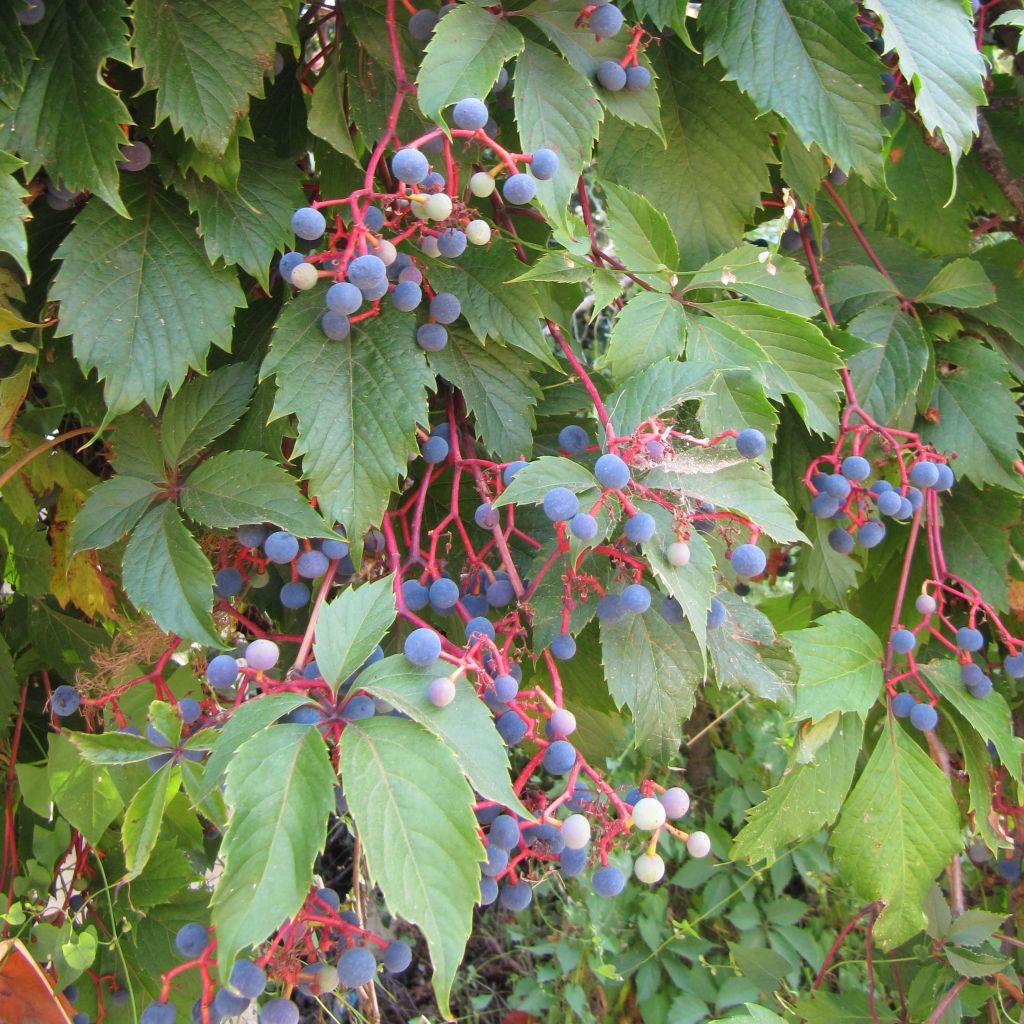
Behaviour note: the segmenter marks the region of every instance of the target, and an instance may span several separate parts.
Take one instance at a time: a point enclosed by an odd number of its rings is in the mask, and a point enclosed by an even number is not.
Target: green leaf
[[[13,108],[17,106],[18,99],[28,73],[28,66],[35,57],[33,50],[18,21],[16,8],[8,4],[0,14],[0,96],[0,106]]]
[[[426,388],[432,382],[422,352],[414,340],[415,319],[386,307],[380,316],[359,324],[347,340],[327,343],[318,324],[323,312],[323,291],[306,292],[287,305],[277,323],[271,349],[260,370],[263,377],[275,376],[278,389],[273,416],[296,415],[299,432],[293,455],[303,457],[303,470],[326,518],[346,524],[350,536],[360,536],[367,527],[380,522],[387,500],[416,450],[415,424],[427,422]]]
[[[329,57],[314,86],[307,123],[310,132],[328,143],[339,153],[356,161],[356,154],[346,114],[345,95],[345,76],[340,64],[339,50],[335,49]],[[292,176],[294,180],[294,166]]]
[[[967,777],[967,788],[970,810],[978,833],[985,845],[992,851],[1011,847],[1012,843],[993,827],[992,804],[993,798],[990,786],[992,758],[985,742],[972,726],[953,709],[944,709],[944,715],[955,732]]]
[[[86,761],[95,765],[120,766],[143,763],[160,751],[145,738],[128,733],[110,732],[95,734],[74,732],[68,734],[71,741]]]
[[[634,295],[616,315],[609,344],[600,365],[609,367],[614,381],[626,385],[632,377],[664,359],[676,359],[682,354],[687,326],[686,318],[681,305],[673,297],[657,292],[643,292]]]
[[[712,437],[724,430],[740,426],[760,429],[771,446],[779,420],[774,408],[765,396],[763,387],[754,374],[747,370],[733,370],[725,369],[718,374],[713,391],[703,400],[699,413],[699,421],[706,437]],[[702,321],[711,320],[705,317]]]
[[[974,484],[994,483],[1016,492],[1021,491],[1021,483],[1013,468],[1018,452],[1019,409],[1010,388],[1011,384],[1004,359],[972,338],[946,343],[935,351],[939,372],[929,405],[939,411],[937,421],[929,419],[922,428],[923,438],[941,451],[957,451],[956,471],[958,475],[969,477]]]
[[[779,543],[806,542],[807,538],[797,527],[794,516],[783,498],[775,491],[769,475],[756,461],[743,459],[738,453],[695,448],[679,454],[653,468],[644,480],[647,486],[710,502],[717,506],[732,509],[748,517]]]
[[[523,150],[530,152],[542,147],[552,148],[559,156],[559,168],[550,182],[537,181],[537,201],[555,222],[563,219],[565,210],[582,171],[590,164],[603,113],[590,80],[571,65],[546,48],[527,41],[516,63],[514,78],[515,117]]]
[[[992,743],[1008,773],[1019,783],[1023,782],[1021,756],[1024,751],[1024,739],[1015,736],[1010,710],[1004,697],[996,689],[983,699],[974,698],[961,682],[958,665],[954,662],[944,661],[934,661],[920,666],[928,682],[955,708],[986,743]]]
[[[167,474],[159,433],[152,419],[141,411],[118,418],[117,429],[112,435],[110,441],[113,451],[112,462],[118,473],[147,479],[155,482],[164,480]]]
[[[364,665],[395,620],[396,612],[393,574],[376,581],[349,588],[323,606],[317,623],[314,646],[314,657],[320,673],[336,692],[341,684]]]
[[[0,150],[0,251],[11,254],[27,278],[31,279],[31,271],[28,260],[28,246],[25,223],[31,216],[28,206],[22,201],[30,195],[12,173],[23,165],[22,161]]]
[[[50,735],[49,756],[46,768],[51,794],[63,817],[92,845],[99,845],[107,828],[125,806],[107,771],[85,759],[71,742],[68,733]]]
[[[976,107],[984,102],[985,63],[976,45],[972,21],[963,6],[942,0],[866,0],[864,7],[878,15],[882,23],[882,35],[886,50],[896,50],[902,75],[914,85],[917,109],[927,130],[939,134],[950,150],[954,164],[969,147],[977,130]]]
[[[314,860],[325,846],[328,815],[335,809],[335,777],[324,740],[316,729],[286,723],[258,733],[238,749],[228,768],[225,794],[231,813],[220,851],[224,867],[213,896],[213,920],[218,941],[220,974],[225,980],[237,952],[264,939],[300,908],[312,884]]]
[[[670,225],[664,213],[655,208],[648,199],[625,188],[607,182],[602,186],[606,198],[607,230],[613,244],[616,256],[630,271],[641,272],[677,269],[679,258],[679,250]]]
[[[46,17],[26,32],[38,58],[30,63],[28,77],[9,125],[12,146],[27,163],[26,176],[31,179],[43,165],[71,191],[86,189],[97,195],[111,208],[123,216],[126,210],[119,196],[116,162],[122,158],[119,146],[126,139],[120,125],[132,122],[131,116],[118,95],[99,74],[107,58],[130,64],[131,57],[127,44],[127,8],[123,0],[53,0],[46,4]],[[104,249],[93,249],[92,256]]]
[[[656,519],[657,531],[651,540],[644,543],[641,548],[653,572],[670,596],[678,602],[696,639],[703,665],[706,671],[707,616],[716,587],[714,554],[699,532],[694,531],[688,541],[691,553],[690,560],[686,566],[678,567],[671,565],[666,558],[665,549],[675,538],[674,517],[660,505],[653,502],[639,501],[636,506]]]
[[[534,411],[542,393],[531,372],[530,363],[513,350],[494,344],[485,347],[474,340],[464,330],[449,327],[449,341],[445,349],[427,355],[431,368],[459,389],[468,409],[474,416],[477,433],[486,445],[502,459],[510,459],[531,454],[536,423]]]
[[[11,721],[18,704],[18,700],[23,683],[16,670],[7,641],[0,635],[0,739],[5,739],[9,733]]]
[[[609,692],[619,707],[628,706],[633,716],[636,745],[652,756],[666,760],[675,756],[681,740],[683,723],[689,718],[695,704],[697,690],[705,680],[701,651],[687,623],[671,624],[655,611],[642,615],[628,615],[614,623],[600,622],[601,649]]]
[[[985,595],[985,600],[997,610],[1006,611],[1009,607],[1008,564],[1011,556],[1010,531],[1019,525],[1021,513],[1019,497],[1000,489],[979,490],[963,479],[941,502],[944,554],[950,572],[970,581]]]
[[[132,529],[161,492],[153,482],[131,476],[117,475],[98,484],[90,494],[72,524],[72,552],[108,547]]]
[[[685,402],[698,399],[709,393],[716,376],[714,368],[706,363],[690,360],[684,363],[664,359],[631,377],[605,401],[614,431],[620,436],[627,436],[649,417],[658,415]]]
[[[244,18],[233,18],[217,0],[177,0],[171,5],[158,0],[135,0],[133,46],[147,88],[156,91],[156,123],[166,119],[201,149],[223,155],[240,120],[247,114],[250,96],[263,97],[264,75],[272,66],[276,44],[292,42],[288,16],[280,0],[255,0],[247,5]]]
[[[177,390],[190,368],[203,369],[211,343],[227,348],[234,308],[246,302],[232,270],[210,268],[184,204],[149,175],[140,174],[125,183],[123,194],[130,221],[97,204],[87,204],[77,218],[75,228],[58,249],[57,258],[63,261],[52,292],[62,305],[57,335],[72,335],[75,355],[85,371],[95,369],[104,383],[109,418],[144,401],[157,410],[166,389]]]
[[[229,766],[239,747],[289,712],[302,705],[310,702],[307,694],[282,693],[269,695],[263,695],[236,708],[221,729],[217,731],[212,753],[207,763],[199,794],[205,799],[216,790],[223,781]]]
[[[160,628],[174,633],[181,638],[220,647],[222,642],[214,631],[211,613],[213,601],[213,574],[208,560],[185,526],[176,508],[167,501],[146,513],[136,527],[125,549],[123,560],[123,584],[128,597],[138,609],[149,613]]]
[[[873,934],[885,950],[913,938],[924,926],[923,900],[930,884],[961,845],[959,809],[941,771],[893,719],[889,719],[857,784],[847,800],[831,841],[838,869],[863,899],[885,902]]]
[[[441,120],[441,111],[466,97],[485,98],[497,79],[503,64],[524,49],[523,36],[506,19],[477,6],[466,4],[452,9],[440,20],[426,49],[417,79],[417,97],[421,111],[431,120]]]
[[[771,948],[748,947],[736,942],[729,942],[728,946],[731,957],[740,975],[764,992],[771,992],[781,985],[784,977],[791,971],[790,961]],[[770,1013],[766,1016],[760,1013],[760,1008],[754,1008],[760,1015],[760,1019],[775,1024],[770,1018],[775,1017],[780,1024],[786,1024],[783,1020]],[[752,1014],[748,1019],[753,1023],[759,1019]]]
[[[784,1020],[773,1012],[761,1006],[746,1001],[743,1005],[747,1013],[738,1015],[731,1013],[727,1019],[722,1020],[719,1024],[784,1024]]]
[[[735,329],[747,335],[759,345],[771,361],[764,369],[767,380],[769,397],[779,400],[784,394],[789,397],[810,429],[819,433],[829,434],[835,429],[840,385],[838,370],[841,365],[839,354],[817,327],[793,315],[753,303],[736,300],[712,303],[705,308]]]
[[[293,239],[290,222],[296,208],[307,205],[293,161],[278,158],[265,146],[243,140],[240,144],[241,169],[237,181],[237,190],[229,190],[210,179],[200,180],[192,174],[187,177],[181,188],[192,211],[197,214],[206,253],[212,263],[222,258],[227,264],[236,264],[259,281],[265,290],[269,290],[270,265],[274,253],[289,246]]]
[[[459,259],[457,265],[449,266],[439,262],[428,269],[429,278],[436,290],[448,290],[459,298],[464,316],[476,336],[482,341],[492,339],[500,344],[507,344],[524,351],[550,366],[557,367],[550,345],[541,332],[542,311],[534,288],[529,284],[510,282],[519,274],[522,265],[518,262],[509,243],[495,238],[488,247],[470,247]]]
[[[835,820],[852,782],[861,745],[864,724],[854,715],[849,713],[840,717],[826,742],[818,751],[816,761],[802,763],[794,760],[775,787],[766,791],[764,800],[749,810],[747,822],[735,838],[730,857],[752,863],[765,859],[773,863],[785,847],[806,841]]]
[[[437,708],[430,701],[427,694],[430,679],[450,672],[450,666],[441,662],[425,668],[412,667],[402,656],[394,656],[373,664],[359,679],[359,688],[384,700],[431,732],[448,746],[470,783],[484,798],[496,801],[518,814],[529,816],[511,785],[507,750],[497,732],[491,713],[464,679],[456,681],[456,698],[445,708]]]
[[[766,128],[757,122],[754,106],[732,86],[702,68],[700,60],[677,44],[662,43],[659,63],[661,120],[667,144],[663,152],[619,120],[606,121],[601,137],[601,176],[642,194],[667,217],[678,241],[682,266],[695,268],[739,244],[749,215],[768,185],[768,163],[772,158]]]
[[[180,774],[169,762],[156,771],[138,790],[126,809],[122,829],[122,846],[125,856],[126,874],[121,881],[129,881],[137,877],[145,867],[156,844],[168,802],[180,787]]]
[[[898,289],[875,268],[867,266],[851,265],[838,267],[825,276],[825,285],[830,304],[837,319],[846,322],[870,307],[898,297]]]
[[[278,464],[260,452],[230,451],[215,455],[200,464],[186,479],[180,491],[180,507],[190,518],[207,526],[232,527],[255,523],[270,522],[301,537],[331,537],[331,533],[301,493],[294,478]]]
[[[954,261],[943,267],[929,283],[918,297],[918,301],[936,305],[945,305],[960,309],[972,308],[991,304],[996,298],[996,291],[981,265],[973,259],[963,258]]]
[[[519,283],[529,281],[540,281],[556,283],[581,283],[590,280],[594,273],[594,267],[581,257],[574,257],[566,250],[552,250],[545,253],[525,271],[509,283]],[[574,263],[574,258],[580,261]],[[616,290],[618,285],[616,280]]]
[[[161,420],[160,440],[164,458],[169,466],[179,466],[210,444],[234,424],[248,406],[255,382],[255,371],[246,363],[235,363],[215,371],[204,377],[198,377],[185,383],[176,395],[166,403]]]
[[[727,608],[728,620],[721,628],[708,631],[708,642],[717,681],[720,687],[744,689],[756,698],[769,700],[780,705],[787,705],[791,700],[798,673],[788,639],[777,636],[770,620],[752,605],[729,593],[721,592],[716,596]]]
[[[570,459],[551,456],[542,456],[523,467],[514,476],[511,483],[493,503],[491,507],[498,508],[512,504],[540,504],[549,490],[556,486],[565,487],[577,494],[600,489],[591,471]]]
[[[970,978],[983,978],[1004,970],[1012,963],[1008,958],[984,951],[967,949],[955,950],[946,946],[944,953],[951,967],[963,976]]]
[[[849,323],[847,330],[857,338],[877,343],[878,347],[851,355],[848,364],[855,391],[867,412],[881,422],[890,422],[897,412],[911,404],[924,375],[930,356],[930,349],[919,321],[902,310],[898,302],[888,301],[863,311]]]
[[[742,90],[750,95],[761,112],[775,111],[783,115],[806,146],[814,143],[846,171],[855,169],[868,181],[879,185],[882,179],[882,140],[879,107],[886,100],[879,84],[879,65],[855,21],[853,6],[846,0],[727,0],[702,7],[700,20],[705,29],[705,57],[717,57]]]
[[[427,941],[434,969],[433,986],[441,1013],[449,1016],[449,993],[472,926],[472,908],[479,898],[479,870],[475,862],[483,859],[483,848],[478,837],[471,791],[449,749],[422,726],[396,718],[380,717],[348,723],[341,740],[341,773],[345,783],[345,794],[359,833],[371,878],[381,889],[390,912],[419,927]]]
[[[883,650],[876,634],[859,619],[845,611],[837,611],[819,618],[812,627],[787,634],[800,670],[793,717],[819,720],[836,711],[853,711],[863,719],[878,699],[883,681],[882,666]]]
[[[738,293],[757,302],[807,318],[815,317],[820,311],[820,307],[812,292],[803,267],[794,260],[779,254],[772,254],[770,260],[764,259],[768,252],[763,248],[746,242],[707,263],[685,281],[685,289],[728,287],[729,291]],[[729,271],[729,285],[723,283],[722,276],[725,271]],[[774,267],[774,273],[769,273],[769,267]]]
[[[952,923],[946,932],[945,937],[948,941],[963,946],[978,946],[989,939],[1008,916],[1004,913],[992,912],[977,908],[972,908],[960,914]]]

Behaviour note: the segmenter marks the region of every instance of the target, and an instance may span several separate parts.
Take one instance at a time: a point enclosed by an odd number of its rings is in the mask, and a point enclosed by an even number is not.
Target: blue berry
[[[178,954],[187,959],[193,959],[199,956],[207,946],[209,939],[207,929],[200,923],[192,922],[181,927],[175,935],[175,944]]]
[[[1004,670],[1009,677],[1014,678],[1024,678],[1024,652],[1016,654],[1012,654],[1005,657],[1003,664]]]
[[[623,25],[624,19],[622,12],[614,5],[609,3],[598,6],[591,14],[588,22],[590,30],[598,37],[608,37],[617,34]]]
[[[762,432],[754,428],[746,428],[737,435],[736,442],[737,451],[745,458],[750,459],[756,458],[764,452],[766,447],[766,438]]]
[[[981,667],[969,661],[961,667],[961,679],[964,684],[969,687],[979,684],[985,677],[985,674]]]
[[[429,352],[441,351],[448,343],[448,334],[445,328],[437,323],[423,323],[417,330],[417,343],[425,350]]]
[[[430,628],[422,627],[414,630],[406,637],[403,647],[404,656],[414,665],[419,666],[429,665],[439,657],[442,647],[440,638],[436,632]]]
[[[263,545],[265,555],[272,562],[279,564],[289,563],[297,556],[299,549],[299,542],[292,534],[286,531],[276,531],[268,536]]]
[[[938,482],[939,476],[938,468],[936,464],[928,461],[919,461],[912,466],[910,472],[909,477],[912,483],[921,488],[931,488]]]
[[[492,607],[504,607],[511,603],[515,597],[515,593],[511,582],[506,579],[498,579],[486,587],[486,600],[488,605]]]
[[[259,1024],[299,1024],[300,1015],[297,1005],[290,1000],[282,997],[273,999],[263,1005],[260,1010]]]
[[[384,969],[390,973],[401,973],[409,967],[412,961],[412,950],[408,943],[401,940],[395,940],[390,943],[385,951],[382,961]]]
[[[619,456],[609,453],[600,457],[595,464],[594,473],[599,483],[604,487],[610,489],[621,489],[629,483],[631,475],[629,467]]]
[[[326,557],[330,560],[339,560],[345,558],[349,552],[349,548],[346,542],[338,540],[329,539],[323,541],[321,545],[321,550]]]
[[[911,709],[909,717],[912,726],[922,732],[932,731],[938,723],[938,715],[934,708],[928,704],[921,703],[916,705]]]
[[[356,947],[345,952],[339,960],[337,967],[339,979],[344,988],[357,988],[372,981],[376,975],[376,961],[371,951],[364,947]]]
[[[846,457],[843,462],[841,468],[842,475],[849,480],[856,481],[863,481],[870,475],[871,471],[870,463],[864,457],[857,455]]]
[[[908,488],[906,497],[914,511],[921,507],[923,500],[923,494],[918,488],[914,487]]]
[[[615,61],[605,60],[597,68],[596,77],[599,84],[604,88],[612,92],[621,91],[626,85],[628,80],[626,71]]]
[[[482,874],[494,877],[501,875],[508,866],[509,856],[509,852],[501,847],[488,845],[487,850],[487,860],[481,864],[481,870]]]
[[[659,612],[664,620],[670,624],[679,624],[684,620],[685,616],[681,607],[676,599],[671,597],[665,597],[662,601]]]
[[[558,855],[565,847],[565,842],[560,828],[549,823],[527,825],[523,830],[523,840],[528,849],[536,853],[546,855]]]
[[[570,743],[564,740],[555,740],[546,750],[543,759],[543,765],[545,770],[553,774],[564,774],[572,768],[576,760],[576,750]]]
[[[560,634],[552,640],[550,647],[551,653],[558,660],[569,660],[575,656],[577,646],[576,642],[572,636],[568,634]]]
[[[511,747],[516,745],[525,737],[527,730],[527,724],[513,711],[508,711],[496,719],[496,729],[506,744]]]
[[[267,980],[265,972],[253,962],[243,960],[235,962],[230,973],[229,982],[232,988],[247,999],[254,999],[259,997],[265,989]]]
[[[957,630],[955,639],[957,647],[968,652],[975,652],[981,649],[984,644],[984,638],[979,630],[969,627],[962,627]]]
[[[574,536],[579,539],[585,541],[593,539],[598,534],[598,524],[596,519],[588,513],[580,512],[575,515],[570,522],[570,529]]]
[[[144,1009],[139,1019],[139,1024],[175,1024],[177,1017],[175,1006],[171,1003],[158,1002],[152,1002]]]
[[[351,329],[348,316],[328,310],[321,318],[320,324],[322,332],[329,340],[340,341],[348,337]]]
[[[443,438],[439,436],[431,436],[425,441],[421,447],[421,453],[426,463],[432,465],[438,464],[447,460],[449,453],[449,446],[447,441]]]
[[[322,551],[310,550],[302,553],[298,558],[296,564],[296,570],[299,576],[309,579],[313,579],[323,576],[329,568],[329,559]]]
[[[720,628],[724,625],[727,619],[727,609],[725,605],[716,598],[713,598],[707,616],[707,629],[712,630]]]
[[[948,465],[944,464],[937,464],[937,469],[938,477],[936,482],[933,486],[936,491],[948,491],[955,485],[955,475]]]
[[[515,848],[519,844],[520,833],[518,823],[515,818],[506,814],[501,814],[491,824],[488,836],[489,844],[508,850]]]
[[[571,455],[582,453],[588,447],[590,440],[586,431],[578,425],[568,425],[560,430],[558,437],[559,448]]]
[[[355,258],[349,263],[346,274],[348,282],[362,291],[377,286],[382,282],[386,283],[386,266],[378,256],[371,254],[366,254]]]
[[[384,225],[386,219],[382,210],[374,206],[369,206],[363,214],[363,221],[366,228],[373,232],[379,232]]]
[[[656,522],[652,516],[647,513],[639,512],[629,518],[625,525],[624,531],[628,540],[633,543],[644,543],[652,538],[657,530]]]
[[[218,690],[225,690],[233,687],[238,675],[238,664],[235,658],[228,654],[219,654],[209,661],[206,672],[206,678],[211,687]]]
[[[911,652],[916,646],[916,636],[912,631],[902,628],[894,630],[891,637],[892,650],[898,654],[905,654]]]
[[[459,588],[454,581],[443,577],[431,583],[428,591],[430,603],[435,609],[443,611],[454,607],[459,599]]]
[[[499,513],[493,509],[490,502],[484,502],[474,511],[474,521],[480,528],[489,530],[499,525],[500,521]]]
[[[402,281],[397,284],[391,296],[392,303],[399,312],[411,312],[419,306],[422,300],[422,290],[418,285],[410,281]]]
[[[327,306],[332,312],[344,315],[355,313],[359,308],[363,300],[362,294],[356,286],[348,282],[337,282],[328,289],[325,298]]]
[[[494,903],[498,898],[499,891],[497,882],[492,878],[483,875],[480,880],[480,896],[478,901],[481,906],[488,906]]]
[[[291,273],[296,267],[304,262],[304,258],[302,254],[297,252],[290,251],[283,254],[278,263],[278,271],[280,275],[285,281],[289,281]]]
[[[256,548],[262,545],[267,535],[266,529],[261,525],[247,525],[239,528],[236,533],[236,538],[241,546],[251,548]]]
[[[441,324],[450,324],[457,320],[461,312],[461,303],[455,295],[449,292],[438,292],[431,301],[429,308],[430,316],[437,322]]]
[[[857,541],[862,547],[870,549],[878,546],[885,539],[886,531],[884,524],[875,520],[869,520],[857,529]]]
[[[341,709],[342,716],[347,720],[353,721],[362,720],[374,717],[376,709],[373,699],[369,696],[360,694],[352,697],[347,700]]]
[[[579,501],[576,495],[566,487],[557,486],[548,491],[543,500],[543,509],[546,516],[554,522],[570,520],[579,512]]]
[[[311,595],[310,589],[306,584],[299,581],[292,581],[282,586],[279,596],[282,606],[288,609],[298,609],[308,605]]]
[[[522,460],[516,460],[505,467],[502,473],[502,479],[505,486],[507,487],[518,472],[528,464]]]
[[[465,629],[466,641],[471,642],[477,638],[482,636],[493,640],[496,634],[493,624],[483,616],[479,616],[469,620],[466,624]]]
[[[626,89],[633,91],[637,91],[645,89],[650,85],[651,79],[650,71],[645,67],[641,65],[636,65],[626,68]]]
[[[559,164],[558,156],[552,150],[545,148],[534,150],[529,167],[531,174],[539,180],[551,180],[557,172]]]
[[[983,699],[992,691],[993,687],[992,680],[987,676],[983,676],[981,680],[976,684],[969,686],[968,689],[972,696],[978,699]]]
[[[878,494],[876,498],[876,505],[879,512],[885,515],[894,516],[898,515],[905,500],[895,490],[887,490]]]
[[[632,584],[625,587],[620,596],[622,606],[628,613],[641,614],[647,611],[651,603],[651,594],[647,587],[640,584]]]
[[[869,491],[871,494],[877,496],[884,492],[889,492],[894,490],[892,484],[885,480],[877,480],[870,486]]]
[[[226,598],[238,595],[244,587],[244,581],[242,575],[235,567],[227,567],[215,573],[214,592],[217,597]]]
[[[613,623],[621,620],[627,612],[623,604],[620,595],[608,593],[599,600],[596,609],[596,614],[599,621]]]
[[[181,719],[184,724],[191,724],[198,720],[202,713],[201,705],[194,698],[182,698],[178,703],[178,712]]]
[[[441,232],[437,237],[439,251],[441,255],[447,258],[456,258],[464,252],[468,244],[466,234],[458,228],[450,227]]]
[[[755,577],[764,572],[767,562],[767,558],[764,552],[757,545],[748,543],[737,547],[733,553],[732,560],[733,569],[737,575],[744,577]]]
[[[532,900],[532,887],[525,881],[520,881],[516,883],[506,882],[500,889],[500,903],[504,908],[513,912],[519,912],[528,907]]]
[[[893,714],[900,718],[905,718],[909,716],[912,710],[917,704],[915,699],[911,693],[901,692],[894,697],[892,701]]]
[[[824,490],[813,498],[811,502],[811,511],[818,518],[832,518],[840,508],[839,501]]]
[[[585,870],[588,858],[587,848],[578,849],[564,848],[559,857],[559,869],[564,877],[577,877]]]
[[[853,551],[855,544],[853,537],[844,529],[838,527],[832,529],[828,535],[828,543],[832,549],[841,554],[849,554]]]
[[[826,477],[823,486],[824,492],[841,502],[845,501],[851,490],[851,485],[848,479],[840,474],[835,474]]]
[[[502,674],[495,677],[493,681],[495,696],[499,702],[506,703],[512,700],[517,696],[519,688],[519,683],[511,674]]]
[[[488,111],[485,103],[478,98],[465,98],[455,104],[452,114],[453,120],[459,128],[469,130],[478,130],[486,125],[488,118]]]
[[[536,194],[536,183],[532,177],[524,173],[517,173],[508,178],[502,186],[502,194],[507,202],[514,205],[523,205],[530,202]]]
[[[592,880],[592,885],[595,893],[605,898],[611,898],[620,894],[625,887],[626,879],[622,871],[613,865],[609,865],[594,872]]]
[[[904,520],[908,519],[913,515],[914,509],[910,501],[907,498],[900,496],[899,508],[897,512],[893,513],[893,518],[900,520]]]
[[[391,161],[391,169],[396,178],[408,184],[417,184],[423,180],[429,172],[429,165],[425,156],[418,149],[406,148],[396,152]]]
[[[305,207],[296,210],[291,219],[291,227],[294,234],[299,238],[312,241],[320,238],[326,229],[326,221],[324,215],[311,207]]]

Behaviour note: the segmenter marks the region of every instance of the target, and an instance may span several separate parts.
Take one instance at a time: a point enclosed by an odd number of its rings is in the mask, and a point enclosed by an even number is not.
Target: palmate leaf
[[[124,185],[123,196],[131,220],[126,220],[101,205],[88,203],[76,219],[75,227],[56,252],[62,262],[52,293],[61,303],[57,336],[72,335],[75,355],[85,371],[95,369],[103,382],[109,418],[144,401],[157,410],[167,388],[177,390],[190,368],[203,369],[211,345],[229,348],[234,309],[246,303],[233,271],[210,267],[183,201],[165,189],[150,175],[139,174]]]
[[[929,885],[961,845],[959,809],[942,772],[894,719],[890,718],[844,808],[831,840],[837,865],[845,878],[865,900],[882,900],[885,905],[875,925],[875,938],[888,950],[916,935],[924,926],[923,900]]]
[[[176,0],[171,4],[158,0],[135,0],[133,45],[147,88],[156,90],[156,122],[168,119],[201,149],[223,155],[240,120],[246,114],[250,96],[263,96],[264,74],[271,68],[276,44],[292,42],[287,8],[278,0],[251,0],[242,19],[215,0]]]
[[[707,363],[689,359],[683,363],[668,359],[660,359],[657,363],[632,376],[606,400],[606,404],[613,429],[620,436],[626,436],[638,427],[647,417],[655,416],[684,402],[702,398],[712,390],[716,375],[714,368]]]
[[[855,169],[867,180],[877,184],[882,180],[880,105],[886,101],[879,84],[880,65],[855,21],[855,7],[849,0],[727,0],[702,6],[700,19],[705,28],[705,54],[720,59],[730,78],[752,97],[761,112],[776,111],[787,119],[804,144],[815,143],[843,169]]]
[[[298,724],[283,724],[261,731],[239,747],[228,768],[225,794],[231,814],[220,852],[225,867],[213,895],[213,919],[221,953],[219,963],[222,979],[226,980],[237,951],[263,940],[299,909],[312,884],[314,860],[325,846],[328,814],[335,808],[336,777],[323,739],[317,730]]]
[[[151,481],[127,475],[117,475],[97,485],[75,518],[72,529],[72,552],[93,549],[100,549],[112,544],[131,529],[160,494],[158,487]]]
[[[608,366],[615,382],[626,383],[635,375],[663,359],[676,359],[682,354],[687,325],[687,321],[681,305],[671,296],[655,292],[641,292],[629,300],[616,316],[609,345],[603,360]]]
[[[31,279],[31,272],[28,260],[28,245],[24,221],[31,217],[28,208],[23,201],[29,195],[12,173],[22,166],[22,161],[0,150],[0,251],[12,255],[27,277]]]
[[[109,58],[130,63],[130,54],[127,44],[127,7],[123,0],[53,0],[46,4],[46,17],[26,32],[38,58],[29,65],[28,76],[10,125],[13,148],[26,160],[29,179],[44,165],[70,190],[89,189],[122,216],[127,211],[118,194],[117,162],[122,156],[118,145],[126,139],[120,125],[132,122],[126,106],[99,74],[101,65]]]
[[[661,46],[659,91],[662,123],[667,144],[663,151],[618,119],[609,119],[602,130],[600,175],[641,194],[666,215],[678,241],[683,269],[695,269],[739,244],[748,217],[768,185],[768,163],[772,158],[767,132],[757,121],[754,106],[731,85],[708,73],[694,55],[667,41]]]
[[[484,854],[472,808],[473,795],[453,755],[441,740],[416,723],[390,717],[376,717],[347,724],[341,740],[341,771],[346,797],[361,839],[371,879],[380,886],[390,911],[420,928],[427,940],[434,969],[433,988],[442,1014],[448,1016],[450,990],[471,929],[473,905],[479,900],[479,869],[476,863]]]
[[[985,62],[976,44],[972,22],[963,5],[954,0],[865,0],[864,7],[880,16],[885,49],[896,51],[903,76],[914,84],[917,109],[927,130],[938,133],[949,148],[954,164],[970,146],[977,129],[976,107],[984,102]]]
[[[426,388],[432,383],[423,355],[414,338],[415,320],[384,305],[382,315],[358,324],[346,341],[328,342],[318,324],[325,308],[322,290],[302,294],[286,306],[276,324],[270,351],[260,370],[264,378],[274,375],[278,387],[273,416],[295,415],[299,426],[295,454],[303,456],[303,471],[328,520],[344,522],[351,536],[359,536],[371,525],[379,523],[388,498],[410,458],[417,453],[414,434],[416,423],[427,423]]]

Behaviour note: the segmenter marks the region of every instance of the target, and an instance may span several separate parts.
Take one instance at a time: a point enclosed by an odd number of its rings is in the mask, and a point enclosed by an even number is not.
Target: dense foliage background
[[[698,1022],[1018,1020],[1024,1004],[1018,961],[1024,805],[1019,719],[1024,668],[1019,395],[1024,373],[1024,93],[1019,0],[713,0],[584,5],[578,0],[447,4],[178,0],[14,0],[0,7],[0,551],[0,747],[4,760],[3,919],[2,1019],[130,1022],[465,1019]]]

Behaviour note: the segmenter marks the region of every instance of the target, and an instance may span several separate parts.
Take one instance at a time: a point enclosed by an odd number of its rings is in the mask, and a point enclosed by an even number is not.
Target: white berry
[[[308,290],[312,288],[317,284],[318,278],[318,273],[317,269],[313,264],[307,263],[301,263],[292,270],[289,279],[290,283],[299,290]]]
[[[481,218],[470,222],[465,229],[465,233],[468,240],[471,244],[480,246],[485,245],[491,240],[491,229],[489,224]]]
[[[373,253],[387,266],[392,265],[397,257],[397,250],[393,244],[388,240],[380,239]]]
[[[639,800],[633,808],[632,813],[633,824],[638,830],[652,832],[664,824],[666,820],[666,809],[659,799],[647,797]]]
[[[591,828],[589,820],[583,814],[573,814],[562,823],[562,837],[566,847],[570,849],[582,849],[588,845],[591,837]]]
[[[683,817],[690,808],[690,798],[686,791],[679,787],[673,787],[665,791],[660,798],[665,809],[667,817],[671,819],[677,819]]]
[[[472,175],[469,184],[470,190],[474,196],[481,198],[489,197],[495,191],[495,179],[485,172],[477,172]]]
[[[666,553],[667,559],[672,566],[679,567],[683,567],[689,563],[691,556],[691,550],[689,544],[684,541],[677,541],[668,546]]]
[[[429,197],[426,201],[424,205],[427,216],[430,220],[441,221],[446,219],[451,215],[452,209],[452,200],[446,193],[437,193]]]
[[[648,884],[654,884],[660,881],[665,873],[665,864],[662,858],[657,854],[648,854],[644,853],[637,857],[634,866],[634,874],[639,881]]]
[[[711,849],[711,841],[709,836],[702,831],[698,831],[691,834],[687,841],[687,848],[690,855],[696,858],[702,858],[708,855]]]

